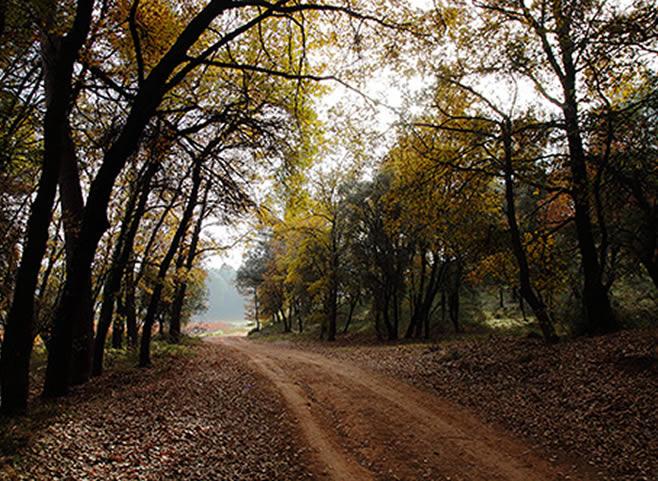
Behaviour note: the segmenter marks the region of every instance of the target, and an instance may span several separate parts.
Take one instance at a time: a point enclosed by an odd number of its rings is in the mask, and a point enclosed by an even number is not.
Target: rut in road
[[[531,448],[490,426],[486,425],[464,410],[444,400],[399,381],[373,373],[352,364],[332,360],[318,354],[248,341],[244,338],[230,337],[215,341],[239,353],[247,359],[280,390],[289,408],[297,419],[306,442],[314,454],[317,465],[314,469],[319,478],[339,481],[382,480],[401,480],[502,481],[540,481],[564,479],[588,480],[587,475],[571,473],[566,467],[553,465],[535,454]]]

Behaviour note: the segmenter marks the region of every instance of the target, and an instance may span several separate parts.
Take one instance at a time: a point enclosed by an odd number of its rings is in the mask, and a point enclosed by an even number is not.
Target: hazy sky
[[[405,93],[416,92],[427,84],[428,79],[416,78],[406,78],[395,74],[391,69],[384,66],[362,85],[361,91],[369,97],[381,103],[378,107],[366,106],[367,102],[357,93],[333,82],[331,90],[318,101],[317,109],[321,119],[328,120],[327,115],[330,110],[342,103],[358,108],[372,108],[376,109],[367,128],[382,134],[374,151],[373,157],[384,154],[394,137],[393,125],[399,118],[395,110],[403,106]],[[244,223],[233,227],[211,225],[204,228],[204,234],[213,238],[221,245],[233,245],[221,254],[209,256],[207,260],[207,267],[220,267],[224,262],[237,269],[240,265],[245,246],[237,240],[248,236],[249,227]],[[490,95],[499,96],[499,105],[508,104],[511,92],[509,84],[503,85],[490,79],[478,85],[478,89]],[[518,90],[517,105],[532,101],[538,98],[533,86],[528,82],[521,81],[517,85]],[[424,9],[431,8],[434,2],[430,0],[408,0],[413,7]],[[610,2],[626,8],[632,0],[613,0]],[[258,185],[254,190],[263,195],[267,187]],[[332,142],[340,142],[340,137],[335,137]],[[546,109],[554,106],[545,104]],[[324,162],[333,161],[329,159]]]

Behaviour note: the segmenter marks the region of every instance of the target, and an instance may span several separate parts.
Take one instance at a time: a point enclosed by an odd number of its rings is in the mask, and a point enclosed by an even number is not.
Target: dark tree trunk
[[[177,287],[175,293],[175,297],[172,309],[170,328],[170,341],[174,343],[180,342],[181,330],[181,317],[187,290],[187,274],[191,271],[196,257],[198,244],[204,219],[206,214],[207,199],[211,185],[208,181],[206,185],[201,205],[201,209],[195,225],[186,258],[181,254],[180,259],[184,259],[185,262],[178,266],[179,270],[184,264],[185,273],[183,279]]]
[[[137,344],[138,336],[137,319],[135,293],[134,270],[134,265],[128,264],[124,278],[125,280],[125,313],[127,338],[129,346],[134,348]]]
[[[48,257],[48,263],[40,283],[38,292],[35,303],[35,310],[34,319],[38,322],[40,319],[41,315],[40,311],[43,306],[45,294],[47,290],[49,280],[52,273],[52,270],[56,262],[61,258],[64,249],[59,247],[55,244],[53,244],[50,254]],[[16,269],[16,266],[8,266],[12,271]],[[59,228],[59,224],[56,229],[56,232]]]
[[[125,315],[126,311],[124,302],[119,295],[116,300],[117,304],[117,315],[114,319],[112,325],[112,335],[111,344],[113,349],[121,349],[123,346],[123,339],[125,327]]]
[[[441,293],[441,321],[445,323],[446,317],[446,294],[445,290],[442,290]]]
[[[36,197],[31,209],[26,231],[26,239],[18,270],[12,303],[7,317],[0,363],[1,410],[4,414],[13,415],[26,411],[29,386],[29,368],[34,332],[34,299],[40,265],[45,252],[57,184],[60,173],[71,102],[73,67],[79,52],[86,39],[89,29],[94,0],[79,0],[72,30],[64,37],[44,34],[42,41],[43,67],[46,89],[46,111],[44,121],[44,151],[43,164]]]
[[[414,306],[410,320],[404,335],[404,339],[412,339],[417,331],[417,327],[420,323],[419,320],[418,311],[416,306]]]
[[[576,228],[583,267],[584,281],[583,298],[586,311],[587,321],[586,330],[588,334],[599,334],[611,332],[618,329],[618,324],[610,303],[607,290],[603,284],[602,275],[602,267],[599,263],[592,228],[589,208],[589,185],[587,177],[584,152],[574,105],[569,108],[565,108],[565,117],[570,154],[572,175],[574,182],[573,193],[575,212]]]
[[[423,338],[429,340],[431,337],[431,325],[430,321],[431,321],[429,313],[425,316],[424,321]]]
[[[425,257],[428,253],[424,253],[421,265],[420,281],[418,291],[413,300],[413,312],[412,319],[405,335],[406,339],[412,337],[429,339],[431,334],[431,318],[434,310],[433,307],[441,286],[441,281],[445,271],[447,264],[443,262],[439,262],[439,256],[435,255],[431,267],[428,272]],[[443,317],[443,321],[445,318],[445,295],[442,290],[442,307],[444,308]]]
[[[460,306],[459,285],[453,292],[451,292],[448,298],[448,304],[449,315],[452,323],[454,327],[455,333],[460,333],[461,329],[459,321],[459,310]]]
[[[171,312],[169,328],[169,343],[178,344],[181,339],[181,327],[182,323],[181,318],[187,290],[187,282],[183,279],[176,287]],[[182,263],[185,258],[182,252],[179,257]],[[182,268],[182,264],[181,266],[177,266],[177,270]]]
[[[511,124],[507,122],[503,125],[504,161],[504,170],[506,205],[506,215],[510,232],[512,249],[519,269],[520,292],[522,297],[527,300],[535,315],[541,328],[544,339],[547,343],[556,342],[557,338],[552,322],[543,301],[536,293],[531,282],[529,266],[525,249],[522,242],[522,237],[516,216],[515,193],[513,176],[514,172],[512,161],[513,156],[511,132]],[[501,305],[502,303],[502,290],[501,292]]]
[[[285,313],[285,311],[283,307],[282,306],[279,312],[279,317],[283,324],[283,332],[286,333],[292,332],[289,324],[289,320]]]
[[[374,308],[375,312],[375,321],[374,319],[375,329],[377,339],[381,341],[383,338],[381,330],[380,323],[381,315],[379,310]]]
[[[168,250],[160,265],[155,287],[151,296],[144,321],[141,342],[139,363],[140,367],[146,367],[150,365],[150,344],[152,327],[159,308],[160,300],[166,275],[180,244],[187,232],[188,226],[198,199],[199,190],[201,182],[201,173],[202,159],[206,156],[201,156],[196,159],[192,175],[192,188],[179,224],[175,232]]]
[[[295,299],[294,303],[294,307],[295,317],[297,318],[297,322],[298,332],[301,333],[303,332],[304,323],[303,318],[302,307],[301,302],[297,299]]]
[[[328,324],[327,341],[335,341],[336,337],[337,327],[337,290],[335,284],[335,280],[332,280],[329,295],[329,309]]]
[[[395,324],[395,320],[391,318],[391,310],[395,311],[396,307],[394,301],[392,304],[391,300],[392,294],[384,294],[384,301],[382,311],[384,323],[387,330],[388,340],[390,341],[394,341],[398,339],[398,332],[397,327]],[[395,317],[395,312],[393,312],[393,317]]]
[[[3,0],[0,4],[0,45],[2,45],[4,41],[3,37],[4,37],[6,21],[6,17],[7,1]]]
[[[425,291],[421,308],[421,322],[418,327],[417,337],[420,338],[421,334],[425,339],[429,339],[431,336],[431,328],[430,323],[433,309],[432,309],[441,284],[441,280],[445,271],[447,264],[438,261],[438,256],[434,256],[434,259]]]
[[[62,213],[65,236],[67,276],[73,272],[73,259],[84,207],[84,203],[80,181],[77,158],[74,145],[71,137],[70,126],[66,124],[66,132],[63,149],[62,162],[59,179],[59,186],[62,209]],[[93,318],[92,309],[93,303],[90,289],[90,292],[80,292],[81,304],[80,308],[77,312],[78,317],[70,320],[73,325],[71,344],[73,348],[71,372],[71,384],[82,384],[88,381],[91,373],[91,359],[93,344]]]
[[[103,287],[103,298],[95,341],[93,361],[93,375],[98,376],[103,372],[103,362],[106,338],[112,321],[115,301],[121,288],[121,281],[130,257],[140,222],[144,214],[150,191],[151,181],[158,168],[158,162],[152,161],[148,166],[139,180],[134,193],[129,200],[113,255],[109,271]]]
[[[419,332],[422,328],[422,316],[421,312],[423,301],[423,294],[425,282],[426,263],[426,251],[421,246],[420,251],[421,266],[420,264],[419,283],[416,292],[412,292],[415,290],[414,288],[410,294],[411,314],[410,321],[404,336],[407,339],[419,336]]]
[[[60,303],[57,309],[53,326],[53,333],[50,344],[44,391],[44,397],[51,397],[60,396],[66,394],[71,383],[71,366],[73,358],[73,352],[83,348],[73,344],[74,329],[75,327],[72,321],[86,315],[85,311],[87,304],[86,300],[79,298],[77,292],[89,298],[91,291],[91,260],[87,263],[81,264],[74,263],[72,272],[67,275],[66,282]]]
[[[90,292],[92,265],[98,244],[108,226],[107,209],[115,182],[128,159],[136,151],[142,133],[168,89],[182,81],[189,70],[183,69],[171,78],[172,73],[184,60],[188,51],[216,16],[232,5],[222,2],[211,2],[188,24],[169,50],[150,72],[136,95],[126,120],[116,140],[104,155],[103,161],[90,187],[73,261],[74,270],[66,279],[64,291],[57,310],[54,323],[54,332],[59,334],[53,341],[50,351],[44,391],[44,396],[55,396],[64,394],[68,391],[71,347],[65,338],[72,336],[70,323],[80,308],[79,293]]]
[[[393,326],[394,340],[397,340],[399,336],[399,318],[400,314],[399,295],[399,291],[396,285],[396,288],[393,294]]]
[[[558,30],[559,45],[564,67],[564,71],[560,78],[564,95],[563,114],[569,151],[569,159],[572,181],[572,195],[574,202],[576,228],[584,278],[583,297],[587,320],[586,330],[588,334],[600,334],[615,331],[619,326],[611,306],[607,289],[602,280],[603,268],[599,263],[590,214],[590,200],[591,188],[587,172],[586,160],[580,126],[576,93],[576,68],[573,58],[574,46],[568,26],[570,22],[562,17],[560,12],[556,9],[557,21],[562,26]]]
[[[352,320],[354,311],[357,305],[359,300],[358,296],[356,296],[350,300],[349,305],[348,315],[343,329],[343,334],[347,334],[350,325]]]

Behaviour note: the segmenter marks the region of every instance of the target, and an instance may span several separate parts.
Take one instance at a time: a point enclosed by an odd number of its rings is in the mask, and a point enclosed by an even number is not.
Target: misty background
[[[220,267],[211,267],[207,268],[207,277],[206,281],[207,295],[207,311],[193,316],[193,322],[206,322],[229,321],[232,323],[246,323],[244,310],[245,300],[238,292],[234,283],[236,275],[236,268],[224,262]]]

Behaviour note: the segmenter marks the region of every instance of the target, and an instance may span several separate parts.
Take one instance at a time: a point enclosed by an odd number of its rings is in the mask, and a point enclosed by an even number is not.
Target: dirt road
[[[229,337],[213,341],[240,354],[268,378],[281,393],[298,424],[315,460],[315,466],[311,468],[319,478],[340,481],[387,480],[536,481],[565,479],[584,480],[587,476],[571,472],[566,467],[553,465],[540,457],[530,448],[509,435],[483,423],[466,411],[448,402],[394,379],[379,375],[350,363],[332,360],[318,354],[249,341],[243,338]]]

